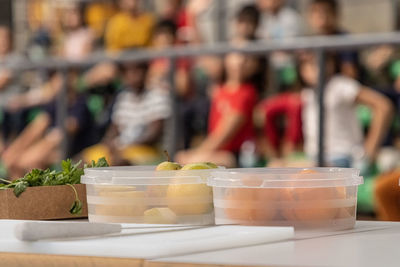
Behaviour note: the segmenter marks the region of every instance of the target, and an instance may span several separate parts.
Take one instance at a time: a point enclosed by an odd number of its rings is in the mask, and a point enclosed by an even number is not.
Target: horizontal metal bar
[[[238,52],[256,54],[269,53],[275,51],[316,50],[337,50],[364,47],[385,44],[400,44],[400,33],[394,32],[388,33],[360,34],[333,36],[319,36],[290,38],[282,40],[258,41],[254,42],[242,47],[234,46],[228,43],[222,43],[199,45],[176,47],[164,50],[138,49],[134,50],[112,55],[102,54],[95,54],[85,60],[77,62],[69,61],[58,58],[52,58],[46,59],[40,62],[32,62],[28,61],[11,64],[6,63],[1,65],[17,70],[29,70],[37,68],[48,69],[56,69],[72,67],[73,68],[83,68],[88,67],[100,62],[109,61],[117,62],[138,61],[146,61],[162,57],[171,58],[197,56],[208,54],[220,55],[232,52]]]

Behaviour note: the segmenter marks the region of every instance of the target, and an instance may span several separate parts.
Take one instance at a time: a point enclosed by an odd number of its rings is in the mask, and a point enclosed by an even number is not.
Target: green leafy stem
[[[69,211],[72,214],[78,215],[81,214],[82,210],[82,203],[79,198],[78,195],[76,188],[72,185],[70,184],[66,184],[69,186],[73,189],[75,195],[75,199]]]

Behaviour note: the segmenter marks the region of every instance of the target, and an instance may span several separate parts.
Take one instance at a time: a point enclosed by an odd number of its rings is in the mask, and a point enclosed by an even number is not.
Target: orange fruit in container
[[[227,189],[227,193],[225,199],[226,207],[224,210],[227,217],[233,220],[239,220],[241,224],[259,225],[266,224],[276,216],[276,210],[273,204],[278,198],[278,190],[269,188],[255,187],[261,185],[262,180],[254,178],[244,178],[242,184],[249,187],[239,188],[231,188]]]
[[[282,191],[281,199],[288,202],[288,208],[282,209],[282,214],[286,219],[296,221],[320,221],[329,220],[335,218],[339,211],[340,207],[334,207],[334,200],[343,199],[346,197],[346,187],[295,187],[295,183],[293,188],[287,188]],[[318,174],[318,172],[314,170],[303,170],[298,174]]]

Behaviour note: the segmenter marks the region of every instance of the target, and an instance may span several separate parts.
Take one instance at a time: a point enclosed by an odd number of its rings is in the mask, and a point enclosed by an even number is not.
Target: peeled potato
[[[176,224],[177,222],[177,218],[176,214],[172,212],[169,208],[151,208],[153,209],[146,210],[144,213],[144,221],[145,223],[156,224]]]
[[[145,197],[145,192],[141,191],[126,191],[122,192],[112,191],[103,191],[99,192],[99,196],[104,198],[105,202],[106,200],[112,201],[117,199],[118,201],[123,200],[123,203],[107,204],[97,204],[95,210],[96,215],[115,216],[142,216],[145,210],[147,209]]]
[[[167,200],[168,206],[175,214],[180,215],[192,215],[205,214],[211,212],[213,208],[212,195],[212,188],[204,184],[172,184],[168,186],[167,193]]]
[[[146,194],[148,197],[161,198],[165,198],[167,194],[167,191],[168,185],[148,185],[146,189]]]

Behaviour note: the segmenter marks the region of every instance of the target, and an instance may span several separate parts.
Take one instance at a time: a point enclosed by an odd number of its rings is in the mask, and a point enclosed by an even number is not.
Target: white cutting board
[[[16,239],[13,232],[15,225],[22,221],[12,220],[0,220],[0,252],[33,253],[68,255],[122,257],[132,258],[151,259],[209,251],[238,247],[262,244],[290,239],[294,237],[294,230],[290,227],[250,227],[233,225],[179,228],[144,228],[151,225],[123,224],[122,227],[142,227],[137,229],[127,229],[118,234],[106,236],[57,240],[44,240],[33,242],[24,242]]]

